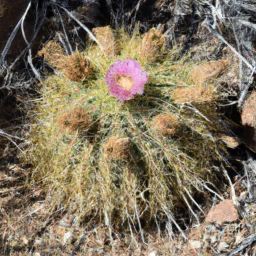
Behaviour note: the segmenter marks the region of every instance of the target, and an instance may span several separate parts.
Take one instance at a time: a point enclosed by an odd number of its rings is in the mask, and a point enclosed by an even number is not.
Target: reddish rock
[[[254,90],[246,101],[244,105],[241,117],[243,126],[243,138],[244,142],[248,148],[249,148],[253,151],[256,152],[256,93]]]
[[[227,146],[227,147],[231,148],[235,149],[234,148],[238,147],[241,143],[240,139],[236,137],[224,136],[221,137],[222,141],[224,141]]]
[[[205,220],[206,223],[210,223],[214,222],[221,225],[222,224],[226,222],[233,222],[237,220],[238,218],[238,214],[236,209],[234,205],[232,200],[225,200],[220,203],[212,208],[209,212]]]

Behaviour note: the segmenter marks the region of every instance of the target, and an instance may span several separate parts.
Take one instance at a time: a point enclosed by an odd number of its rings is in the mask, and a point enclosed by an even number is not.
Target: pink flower
[[[110,92],[113,95],[119,100],[122,101],[132,99],[137,94],[142,95],[144,91],[144,86],[148,79],[148,75],[146,71],[142,71],[141,67],[136,61],[132,59],[128,59],[123,62],[121,61],[117,61],[113,64],[111,66],[107,72],[106,77],[106,82]]]

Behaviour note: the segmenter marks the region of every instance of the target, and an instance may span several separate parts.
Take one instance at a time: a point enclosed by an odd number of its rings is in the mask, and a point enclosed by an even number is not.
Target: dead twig
[[[13,40],[16,35],[21,24],[23,23],[29,9],[30,9],[31,3],[30,1],[23,15],[12,32],[4,48],[0,58],[0,68],[1,68],[4,61],[6,55],[11,45]],[[0,69],[0,75],[2,75],[3,71],[3,69]],[[26,40],[24,36],[24,38],[25,42]],[[25,36],[24,34],[22,35]]]
[[[134,10],[135,10],[135,13],[133,18],[131,22],[131,30],[132,32],[135,26],[137,13],[140,7],[140,5],[142,1],[143,0],[139,0]]]
[[[255,71],[255,67],[249,63],[246,59],[246,58],[239,54],[239,52],[225,40],[223,36],[221,35],[210,26],[208,25],[206,25],[206,26],[211,33],[212,33],[219,39],[223,42],[236,54],[238,58],[242,60],[247,66],[249,68],[253,71]]]
[[[69,16],[71,18],[79,24],[88,34],[91,38],[93,40],[97,43],[102,51],[103,51],[103,48],[97,39],[89,29],[76,18],[75,18],[71,12],[70,12],[65,8],[58,5],[56,6],[58,6],[66,12]]]
[[[254,235],[251,235],[242,241],[240,245],[229,254],[229,256],[232,256],[236,254],[237,253],[238,253],[250,245],[254,242],[256,241],[256,234],[252,234]]]
[[[21,141],[25,140],[16,136],[11,135],[6,133],[2,130],[0,128],[0,136],[2,136],[8,139],[22,152],[23,152],[19,146],[18,147],[17,143],[12,140],[12,138],[14,139],[23,140]]]

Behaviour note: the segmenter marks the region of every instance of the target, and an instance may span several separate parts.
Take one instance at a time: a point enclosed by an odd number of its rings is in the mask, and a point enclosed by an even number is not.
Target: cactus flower
[[[106,82],[110,92],[115,97],[122,102],[126,100],[132,99],[137,94],[142,95],[144,91],[144,86],[148,79],[148,75],[146,71],[142,71],[141,67],[134,59],[129,59],[124,61],[117,61],[113,64],[111,66],[107,72],[106,77]]]

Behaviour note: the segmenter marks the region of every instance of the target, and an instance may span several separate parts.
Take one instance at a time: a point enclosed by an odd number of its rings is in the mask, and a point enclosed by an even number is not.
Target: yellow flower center
[[[134,84],[134,83],[133,79],[129,76],[125,75],[120,75],[122,76],[116,76],[115,79],[118,85],[120,86],[124,89],[128,91]]]

